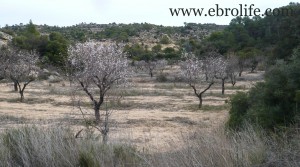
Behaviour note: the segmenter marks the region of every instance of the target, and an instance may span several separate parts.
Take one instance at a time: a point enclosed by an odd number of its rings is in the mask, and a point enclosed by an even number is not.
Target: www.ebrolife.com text
[[[237,7],[233,8],[222,8],[219,4],[215,4],[215,6],[207,9],[203,8],[169,8],[170,12],[172,16],[205,16],[203,17],[210,16],[220,16],[218,17],[225,16],[242,16],[240,17],[253,16],[290,16],[294,14],[293,10],[288,8],[273,8],[275,9],[268,8],[264,10],[259,9],[261,8],[256,8],[254,4],[246,5],[248,4],[239,4]]]

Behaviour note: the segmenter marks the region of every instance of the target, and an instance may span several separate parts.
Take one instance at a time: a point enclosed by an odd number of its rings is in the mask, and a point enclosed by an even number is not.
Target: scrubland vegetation
[[[37,26],[31,21],[26,25],[7,26],[0,29],[2,43],[0,55],[0,166],[149,166],[153,167],[178,166],[226,166],[230,167],[251,166],[300,166],[300,134],[299,130],[300,116],[299,106],[300,100],[300,35],[299,31],[300,17],[299,3],[291,3],[286,7],[295,11],[293,16],[272,16],[248,18],[237,17],[227,26],[187,23],[182,27],[164,27],[146,23],[125,25],[112,23],[108,25],[82,24],[70,27]]]

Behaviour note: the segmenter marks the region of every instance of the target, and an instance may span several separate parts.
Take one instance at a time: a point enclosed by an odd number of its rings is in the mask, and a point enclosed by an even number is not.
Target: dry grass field
[[[232,93],[233,94],[237,91],[246,91],[256,82],[262,80],[263,72],[249,73],[245,72],[243,76],[238,79],[237,83],[234,88],[230,83],[226,83],[225,95],[221,95],[221,85],[218,81],[205,94],[202,108],[198,110],[198,99],[195,97],[191,88],[183,82],[173,81],[172,76],[178,72],[176,67],[169,67],[164,72],[171,81],[163,82],[158,82],[155,77],[151,78],[146,72],[140,72],[133,77],[129,88],[116,89],[111,91],[102,108],[103,109],[107,108],[112,111],[109,138],[109,142],[127,142],[135,145],[140,150],[147,150],[153,152],[163,152],[181,148],[185,138],[190,137],[197,132],[209,133],[220,126],[223,126],[228,114],[229,106],[226,102]],[[67,81],[35,81],[29,85],[25,92],[25,99],[24,103],[19,103],[19,94],[13,91],[13,87],[12,83],[1,82],[0,87],[0,127],[1,131],[14,127],[20,127],[25,125],[52,126],[60,125],[70,127],[76,131],[85,127],[82,115],[78,108],[73,106],[72,93],[73,92]],[[89,106],[89,100],[83,91],[76,91],[77,96],[84,97],[82,103],[83,111],[90,115],[91,120],[93,117],[93,111]],[[114,94],[122,94],[122,98],[117,100],[113,100]],[[169,143],[177,143],[175,147]]]

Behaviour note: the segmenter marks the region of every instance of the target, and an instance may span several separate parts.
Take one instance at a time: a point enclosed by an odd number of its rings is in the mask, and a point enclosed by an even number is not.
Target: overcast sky
[[[34,24],[42,24],[64,26],[74,25],[82,22],[103,24],[115,22],[116,23],[140,23],[145,22],[159,25],[178,26],[182,26],[184,22],[207,23],[228,24],[233,17],[226,16],[220,17],[204,17],[196,16],[183,17],[185,16],[176,17],[171,15],[169,8],[204,8],[208,10],[210,8],[215,8],[218,3],[220,7],[227,8],[238,8],[239,4],[248,5],[248,7],[252,4],[256,7],[264,10],[267,8],[274,8],[288,5],[292,0],[254,0],[249,1],[243,0],[224,0],[220,1],[214,0],[203,1],[197,0],[0,0],[0,26],[11,25],[23,23],[27,24],[31,18]],[[292,2],[299,2],[299,0],[294,0]]]

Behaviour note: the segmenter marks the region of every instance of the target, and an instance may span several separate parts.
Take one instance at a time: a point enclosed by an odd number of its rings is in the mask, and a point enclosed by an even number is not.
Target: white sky
[[[252,4],[256,7],[262,10],[284,6],[289,4],[289,2],[299,2],[299,0],[252,0],[247,2],[246,0],[222,0],[224,1],[216,0],[203,1],[197,0],[0,0],[0,26],[11,25],[22,23],[27,24],[31,18],[34,24],[42,24],[64,26],[74,25],[83,22],[105,24],[114,22],[119,23],[140,23],[145,22],[159,25],[182,26],[184,22],[207,23],[228,24],[233,17],[226,16],[220,17],[181,16],[179,17],[171,16],[169,8],[204,8],[207,10],[212,7],[215,8],[215,4],[219,4],[220,7],[234,8],[238,8],[239,4],[248,5],[248,7]]]

